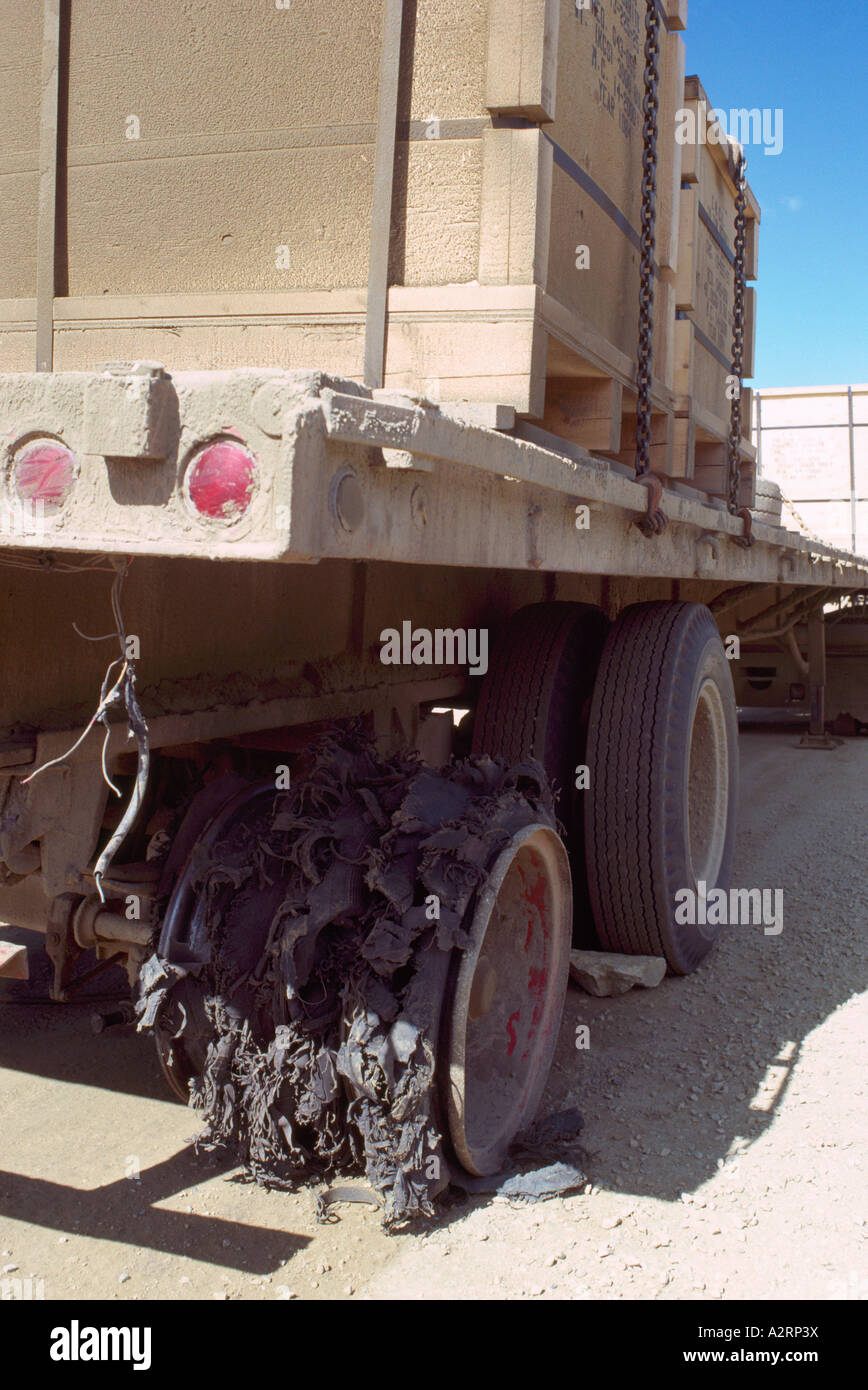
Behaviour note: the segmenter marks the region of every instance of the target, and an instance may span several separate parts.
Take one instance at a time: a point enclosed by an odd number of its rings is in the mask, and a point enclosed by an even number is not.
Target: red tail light
[[[248,509],[253,493],[256,477],[257,463],[254,457],[240,445],[226,440],[219,440],[205,447],[197,456],[188,470],[188,492],[191,503],[200,514],[211,519],[231,524],[241,519]]]
[[[19,500],[45,515],[57,514],[68,501],[75,483],[77,468],[75,457],[65,446],[54,440],[41,440],[26,446],[16,458],[13,467],[13,484]]]

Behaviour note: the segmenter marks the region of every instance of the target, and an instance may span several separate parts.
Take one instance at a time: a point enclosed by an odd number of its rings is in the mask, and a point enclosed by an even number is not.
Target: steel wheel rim
[[[254,811],[258,802],[274,796],[272,784],[254,784],[228,797],[202,829],[176,876],[162,920],[157,952],[166,962],[185,965],[206,963],[210,956],[210,947],[203,934],[204,901],[193,885],[197,871],[197,854],[203,847],[210,847],[242,817]],[[179,1041],[167,1026],[169,1019],[167,1013],[179,999],[185,1015],[191,1006],[190,998],[184,999],[186,981],[181,980],[170,992],[155,1022],[154,1037],[159,1065],[170,1088],[180,1100],[189,1103],[189,1082],[200,1073],[204,1055],[194,1056],[183,1039]]]
[[[725,710],[720,690],[712,679],[706,677],[700,689],[691,731],[687,778],[687,840],[692,874],[695,884],[704,882],[710,889],[717,884],[726,844],[729,800],[729,745]]]
[[[478,899],[470,929],[471,943],[458,968],[449,1019],[445,1110],[449,1135],[456,1157],[467,1171],[482,1176],[501,1170],[511,1139],[532,1121],[544,1089],[556,1043],[567,983],[572,919],[572,895],[569,862],[561,839],[550,827],[538,824],[523,828],[497,857]]]

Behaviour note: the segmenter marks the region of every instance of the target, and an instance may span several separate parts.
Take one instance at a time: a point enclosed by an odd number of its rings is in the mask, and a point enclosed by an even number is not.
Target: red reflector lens
[[[26,447],[16,459],[14,467],[14,481],[15,489],[20,500],[47,515],[57,514],[67,502],[75,483],[76,463],[73,454],[62,445],[53,441],[40,441]]]
[[[251,499],[255,480],[256,463],[252,456],[237,444],[221,440],[208,446],[199,454],[189,473],[189,494],[191,502],[199,513],[213,519],[229,523],[238,521],[247,510]]]

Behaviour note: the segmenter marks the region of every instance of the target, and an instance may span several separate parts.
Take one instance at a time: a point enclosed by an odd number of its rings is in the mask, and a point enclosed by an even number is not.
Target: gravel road
[[[425,1233],[385,1235],[370,1207],[340,1206],[338,1222],[316,1225],[313,1193],[266,1193],[194,1158],[186,1142],[198,1127],[197,1117],[168,1098],[148,1041],[129,1034],[91,1037],[88,1006],[6,1005],[0,1008],[0,1280],[32,1280],[46,1298],[186,1299],[389,1298],[687,1299],[868,1298],[865,1047],[868,1040],[868,881],[864,830],[868,805],[868,741],[854,739],[832,752],[798,751],[793,730],[752,728],[742,731],[742,809],[734,882],[739,886],[784,890],[784,926],[780,936],[765,936],[761,927],[734,927],[696,975],[612,1000],[596,1000],[571,987],[556,1061],[541,1114],[579,1106],[588,1188],[574,1196],[516,1208],[497,1198],[454,1201]],[[590,1050],[574,1047],[579,1023],[590,1026]]]

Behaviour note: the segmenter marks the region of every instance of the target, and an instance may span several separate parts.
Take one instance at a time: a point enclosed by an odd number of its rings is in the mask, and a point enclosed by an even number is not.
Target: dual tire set
[[[575,943],[588,948],[665,957],[670,974],[686,975],[696,968],[713,945],[717,929],[675,922],[675,893],[686,888],[728,886],[734,841],[737,794],[737,719],[732,677],[711,611],[696,603],[652,602],[628,607],[611,626],[599,609],[579,603],[543,603],[520,610],[510,622],[488,673],[476,715],[473,749],[518,762],[533,756],[543,764],[552,783],[572,869]]]

